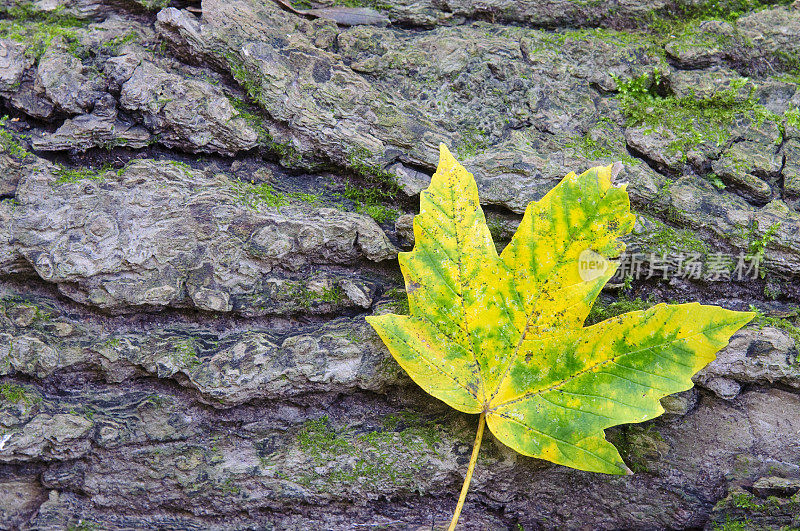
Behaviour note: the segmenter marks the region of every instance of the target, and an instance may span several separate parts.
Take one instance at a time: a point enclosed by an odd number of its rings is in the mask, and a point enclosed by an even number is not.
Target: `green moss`
[[[263,118],[253,113],[247,103],[239,98],[228,96],[229,101],[234,108],[238,112],[238,116],[242,118],[257,132],[260,141],[265,143],[271,141],[272,139],[267,130]]]
[[[380,204],[361,204],[356,206],[356,211],[367,215],[373,218],[377,223],[385,223],[398,217],[398,211]]]
[[[97,147],[109,151],[115,148],[120,147],[124,147],[130,145],[130,140],[123,138],[112,138],[107,140],[100,140],[96,142]]]
[[[289,198],[305,203],[310,204],[319,204],[323,202],[321,194],[317,194],[298,192],[291,192],[286,194]]]
[[[603,138],[596,140],[591,137],[591,132],[584,135],[571,139],[563,146],[568,149],[573,149],[577,153],[583,157],[590,160],[600,160],[607,159],[611,161],[620,161],[631,165],[640,163],[640,161],[630,156],[628,153],[612,147],[608,141]]]
[[[401,438],[411,444],[411,438],[419,438],[426,446],[425,450],[436,452],[437,445],[441,443],[441,437],[432,424],[415,412],[404,411],[387,415],[381,420],[385,430],[400,432]]]
[[[176,160],[171,160],[167,163],[172,166],[176,168],[180,169],[184,171],[191,171],[192,167],[188,164],[184,162]]]
[[[606,303],[598,299],[593,306],[586,320],[586,326],[594,324],[619,315],[633,311],[645,310],[658,303],[652,299],[642,300],[641,298],[629,299],[623,296],[617,300],[610,303]]]
[[[392,302],[390,304],[391,309],[397,314],[402,314],[406,315],[410,312],[407,294],[405,290],[400,288],[393,288],[386,291],[385,296],[390,298]]]
[[[347,153],[347,161],[349,168],[368,182],[373,183],[380,186],[379,194],[386,199],[393,199],[400,190],[399,184],[394,174],[384,169],[381,166],[368,162],[376,156],[364,147],[353,147]]]
[[[15,295],[0,298],[0,308],[7,312],[11,309],[16,307],[29,308],[35,312],[31,324],[35,326],[51,321],[53,317],[51,308],[41,306],[22,297]]]
[[[168,397],[156,394],[149,394],[142,400],[141,405],[150,404],[156,408],[162,408],[170,404],[171,406],[172,400]]]
[[[230,182],[235,201],[254,210],[258,210],[261,206],[274,207],[280,207],[295,202],[300,202],[308,204],[319,204],[323,202],[321,195],[302,192],[280,192],[267,183],[256,184],[232,179]]]
[[[726,515],[726,521],[722,524],[715,523],[713,527],[713,531],[746,531],[749,527],[749,522],[733,519]]]
[[[237,117],[243,118],[256,132],[259,138],[259,142],[265,146],[268,150],[278,155],[286,165],[292,167],[300,165],[303,161],[302,155],[291,143],[277,142],[268,131],[265,120],[259,115],[254,113],[249,105],[239,98],[228,96],[231,105],[237,110]],[[249,95],[257,102],[261,92],[260,86],[257,86],[249,75],[243,66],[238,66],[233,74],[235,78],[247,90]],[[229,62],[233,60],[229,58]]]
[[[582,29],[572,29],[549,32],[541,32],[538,36],[539,40],[549,49],[558,49],[571,41],[601,41],[616,46],[633,46],[643,48],[649,53],[662,57],[664,57],[663,44],[652,35],[643,32],[629,31],[619,31],[602,28],[586,28]]]
[[[2,397],[4,402],[12,403],[16,404],[21,402],[30,403],[30,401],[26,393],[25,388],[19,385],[7,383],[0,384],[0,394]]]
[[[9,119],[7,115],[0,118],[0,147],[8,154],[14,158],[23,161],[28,159],[33,156],[21,145],[12,132],[6,128],[6,124]]]
[[[755,93],[756,86],[752,86],[747,96],[741,90],[748,82],[747,78],[734,79],[727,89],[718,91],[707,98],[693,95],[679,97],[666,93],[665,84],[660,72],[656,69],[652,73],[625,80],[615,78],[618,86],[617,97],[628,126],[646,126],[646,135],[663,128],[674,136],[668,147],[670,154],[680,154],[681,160],[686,161],[688,152],[702,146],[722,147],[729,141],[734,122],[739,119],[746,119],[757,125],[767,121],[775,122],[782,129],[784,122],[791,123],[797,118],[800,122],[800,116],[794,108],[783,115],[776,115],[758,103]]]
[[[135,0],[142,6],[151,11],[159,11],[169,6],[171,0]]]
[[[398,217],[399,213],[396,209],[386,206],[382,203],[391,197],[384,191],[379,188],[359,186],[355,185],[349,180],[345,184],[344,192],[340,195],[354,203],[356,211],[370,216],[379,223],[385,223]]]
[[[176,359],[181,365],[191,370],[192,370],[201,364],[201,361],[197,355],[196,346],[194,338],[187,338],[183,339],[173,339],[172,345]]]
[[[114,38],[107,41],[102,44],[101,48],[110,55],[115,56],[118,54],[121,47],[140,38],[140,36],[137,31],[132,31]]]
[[[782,50],[773,51],[773,56],[776,61],[776,66],[787,72],[783,75],[786,76],[790,82],[798,82],[796,81],[800,76],[800,57],[795,53]]]
[[[794,108],[785,112],[783,116],[785,121],[785,125],[800,129],[800,109]]]
[[[800,69],[789,67],[787,72],[773,76],[775,80],[791,83],[796,85],[800,85]]]
[[[380,0],[334,0],[331,6],[336,7],[348,7],[352,8],[363,7],[371,8],[377,10],[383,10],[390,9],[392,5]],[[310,0],[290,0],[291,5],[296,9],[301,10],[307,10],[316,7]]]
[[[755,497],[749,493],[743,492],[739,492],[732,495],[731,500],[734,507],[739,508],[746,508],[748,509],[757,508],[761,506],[755,502]]]
[[[84,405],[82,414],[89,420],[93,420],[94,417],[97,412],[93,407],[89,405]]]
[[[335,304],[339,304],[343,302],[344,298],[344,294],[342,290],[339,286],[335,286],[332,288],[324,288],[320,296],[321,301]]]
[[[726,186],[722,180],[719,176],[712,172],[703,177],[718,189],[721,190],[725,190]]]
[[[49,322],[52,320],[53,316],[50,311],[35,304],[30,304],[28,305],[34,308],[35,312],[32,325],[36,326],[35,325]]]
[[[699,34],[698,28],[703,21],[712,20],[722,20],[731,23],[735,26],[737,20],[745,14],[779,5],[791,4],[793,0],[779,0],[775,2],[763,2],[759,0],[708,0],[701,2],[682,2],[669,4],[668,9],[657,9],[646,14],[640,21],[647,30],[659,39],[661,43],[678,41],[677,47],[710,47],[730,45],[736,39],[742,41],[740,45],[749,45],[748,41],[739,35],[735,38],[725,35]]]
[[[226,480],[217,486],[218,490],[224,494],[231,495],[236,495],[241,493],[241,489],[238,485],[234,484],[234,478],[227,478]]]
[[[747,43],[742,37],[735,37],[731,35],[703,32],[700,27],[704,19],[693,19],[682,21],[668,20],[654,19],[651,25],[651,30],[662,36],[665,42],[669,41],[672,47],[681,53],[695,48],[711,49],[715,48],[722,49],[735,44],[738,38],[741,47]]]
[[[279,142],[272,139],[267,142],[266,147],[272,152],[278,155],[283,165],[289,167],[298,167],[302,165],[303,161],[303,155],[289,142]]]
[[[787,5],[791,4],[793,0],[785,0],[769,1],[765,2],[760,0],[706,0],[701,2],[694,2],[678,3],[676,6],[676,14],[680,20],[707,20],[711,19],[722,20],[733,22],[745,14],[779,5]]]
[[[763,291],[764,297],[773,300],[777,300],[783,293],[779,286],[769,282],[765,284]]]
[[[101,529],[100,525],[90,520],[81,519],[74,523],[71,523],[66,527],[67,531],[93,531]]]
[[[169,49],[166,40],[160,40],[148,46],[155,55],[162,57],[167,57]]]
[[[333,6],[352,7],[350,8],[359,7],[365,7],[377,10],[386,10],[392,7],[390,4],[381,0],[334,0]]]
[[[766,251],[768,245],[775,240],[775,236],[780,227],[781,223],[777,222],[770,225],[765,232],[758,237],[759,228],[756,221],[751,226],[751,231],[748,240],[747,255],[749,259],[756,260],[761,263]],[[762,266],[760,269],[760,275],[763,279],[767,270]]]
[[[314,305],[321,302],[338,305],[344,303],[344,292],[338,285],[330,288],[326,287],[319,291],[315,291],[308,288],[302,283],[297,283],[292,292],[292,299],[303,309],[308,310]]]
[[[121,340],[118,338],[109,338],[103,345],[111,348],[118,348],[121,344]]]
[[[323,461],[327,453],[349,450],[351,446],[345,439],[338,437],[330,425],[329,419],[326,415],[318,419],[306,422],[298,433],[298,441],[301,449],[316,461]]]
[[[52,173],[57,177],[53,184],[56,185],[60,185],[78,182],[82,180],[92,180],[101,181],[105,180],[106,173],[110,170],[110,166],[105,166],[99,170],[95,170],[90,168],[68,168],[61,166]]]
[[[314,467],[326,466],[328,470],[323,476],[314,470],[291,479],[286,474],[282,476],[306,486],[320,490],[343,484],[373,485],[378,482],[386,482],[397,485],[411,487],[416,473],[423,467],[417,456],[436,453],[441,438],[435,427],[414,413],[404,412],[383,417],[382,428],[359,434],[350,431],[336,432],[327,416],[304,424],[298,434],[299,447],[311,460]]]
[[[77,29],[86,25],[87,23],[74,17],[63,15],[63,9],[54,10],[50,12],[39,12],[32,8],[30,1],[14,5],[6,10],[8,18],[0,21],[0,38],[8,38],[28,45],[26,53],[38,61],[50,45],[53,39],[60,36],[66,43],[69,51],[76,55],[79,48]]]
[[[277,191],[270,185],[266,183],[257,184],[253,183],[248,183],[236,180],[231,180],[231,187],[237,202],[257,211],[261,206],[274,207],[278,207],[289,203],[284,195]]]
[[[662,82],[661,74],[657,69],[652,73],[628,80],[616,79],[619,89],[618,98],[623,112],[627,118],[627,125],[645,125],[650,127],[651,132],[660,126],[667,129],[678,137],[668,146],[673,153],[680,152],[684,160],[688,151],[702,144],[711,143],[721,146],[727,142],[734,117],[742,111],[742,105],[736,101],[736,91],[732,89],[721,93],[711,98],[701,99],[690,97],[677,98],[673,96],[665,96],[659,93]]]
[[[650,218],[651,223],[655,225],[654,229],[648,233],[637,235],[637,243],[641,244],[644,252],[651,253],[660,256],[674,254],[687,254],[698,253],[706,257],[710,252],[707,243],[696,236],[694,231],[686,229],[677,229],[665,224],[657,219]]]
[[[717,503],[714,508],[714,512],[721,516],[725,515],[725,523],[720,525],[719,519],[713,529],[763,529],[755,522],[769,522],[775,524],[782,521],[788,524],[792,516],[800,513],[800,497],[796,495],[791,498],[782,498],[774,496],[769,496],[765,499],[757,497],[738,487],[725,498]],[[789,525],[780,529],[790,529]],[[730,520],[735,516],[736,520]],[[731,522],[735,522],[731,528]],[[777,525],[771,528],[777,529]]]
[[[750,224],[737,223],[738,232],[729,235],[732,242],[738,244],[744,242],[746,253],[745,259],[760,265],[758,270],[760,278],[764,279],[768,271],[762,262],[769,244],[775,240],[777,232],[780,228],[780,222],[776,222],[772,224],[762,233],[761,227],[756,220],[751,220]]]
[[[476,127],[472,126],[461,129],[461,139],[453,146],[460,159],[468,158],[481,153],[490,146],[486,133]]]
[[[242,61],[232,54],[228,53],[225,56],[232,75],[237,82],[242,86],[253,101],[260,102],[262,94],[262,90],[260,80],[249,71],[244,65]]]

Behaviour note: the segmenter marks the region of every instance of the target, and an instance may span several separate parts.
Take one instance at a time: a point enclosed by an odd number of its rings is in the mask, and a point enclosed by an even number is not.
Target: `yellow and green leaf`
[[[498,257],[479,202],[475,181],[442,144],[439,166],[428,187],[421,195],[420,214],[414,218],[415,249],[399,255],[409,300],[410,314],[367,317],[403,369],[427,392],[462,412],[484,414],[489,429],[502,442],[521,453],[583,470],[615,474],[630,473],[615,447],[605,439],[604,429],[622,423],[642,422],[664,413],[658,399],[692,387],[691,377],[713,359],[734,332],[751,320],[754,314],[698,304],[658,305],[646,311],[631,312],[585,328],[584,322],[601,289],[615,273],[618,264],[613,261],[625,249],[620,237],[630,232],[634,223],[625,186],[615,186],[613,166],[593,168],[579,175],[571,173],[539,201],[529,204],[518,231]],[[588,256],[597,268],[589,274],[579,268]]]

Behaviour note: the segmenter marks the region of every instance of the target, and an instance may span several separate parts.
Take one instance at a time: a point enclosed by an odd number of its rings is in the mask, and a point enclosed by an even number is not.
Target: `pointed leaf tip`
[[[446,144],[440,142],[439,149],[439,162],[438,164],[440,168],[444,163],[451,165],[456,161]]]

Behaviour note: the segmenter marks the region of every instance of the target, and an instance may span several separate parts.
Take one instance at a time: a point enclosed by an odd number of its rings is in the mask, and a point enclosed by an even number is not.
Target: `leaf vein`
[[[559,252],[556,260],[556,264],[560,264],[568,250],[571,246],[576,235],[579,231],[583,231],[591,222],[608,194],[607,190],[595,204],[591,215],[587,214],[582,224],[569,231],[565,240],[565,244]],[[489,402],[496,396],[505,380],[508,376],[513,361],[517,356],[521,345],[526,338],[529,331],[534,312],[527,316],[525,327],[521,334],[513,353],[504,360],[506,367],[503,373],[490,397]],[[541,297],[545,289],[541,288],[537,290],[533,305],[537,304]],[[533,246],[537,239],[531,237],[531,244],[529,252],[533,255]],[[617,209],[613,209],[606,217],[616,214]],[[523,302],[523,307],[527,315],[527,305]],[[516,274],[513,278],[516,292],[516,276]],[[552,276],[552,275],[545,281],[545,285]]]
[[[389,328],[385,328],[386,331],[419,355],[419,357],[429,365],[461,387],[470,395],[474,396],[468,387],[465,385],[454,376],[443,369],[434,362],[426,357],[421,351],[415,348],[396,333]]]
[[[680,341],[682,342],[690,338],[703,335],[703,331],[695,334],[663,343],[659,345],[644,348],[623,353],[619,355],[597,363],[578,372],[573,375],[546,388],[533,391],[526,393],[519,397],[497,405],[488,411],[492,411],[498,408],[524,399],[530,396],[536,395],[556,389],[585,374],[610,363],[621,357],[639,353],[659,347],[664,348]],[[623,378],[634,383],[641,386],[642,384]],[[654,388],[660,391],[664,392],[664,389]],[[607,374],[614,374],[612,373],[604,373]]]
[[[599,417],[608,419],[613,421],[613,418],[608,416],[593,412],[574,407],[566,406],[562,404],[559,404],[547,399],[544,395],[541,395],[540,398],[556,407],[569,410],[578,411],[582,413],[585,413]]]
[[[560,442],[593,456],[604,462],[615,466],[619,465],[597,454],[575,444],[546,433],[536,429],[518,420],[501,413],[499,416],[505,418],[509,421],[517,424],[531,431],[553,440]],[[579,440],[584,440],[597,434],[591,434]]]

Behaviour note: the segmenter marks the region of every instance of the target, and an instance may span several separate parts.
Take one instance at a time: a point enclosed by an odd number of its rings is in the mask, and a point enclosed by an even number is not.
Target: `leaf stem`
[[[461,491],[458,503],[452,518],[448,531],[454,531],[464,504],[471,480],[477,459],[482,440],[483,433],[485,425],[485,412],[481,412],[480,416],[478,428],[469,465],[467,471],[466,476]]]

